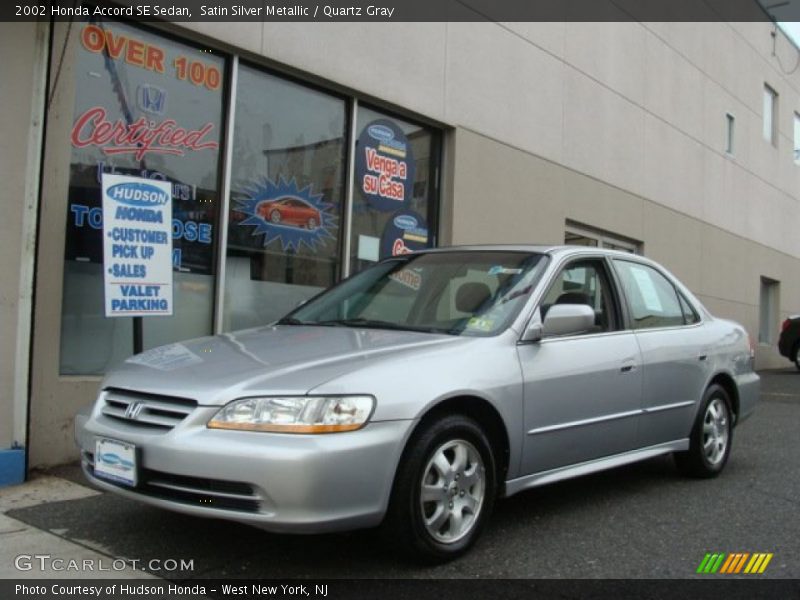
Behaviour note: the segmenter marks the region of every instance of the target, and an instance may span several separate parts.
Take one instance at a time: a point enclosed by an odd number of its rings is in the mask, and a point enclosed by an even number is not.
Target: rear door
[[[590,331],[577,335],[547,338],[535,343],[519,345],[518,352],[523,374],[524,396],[524,446],[521,472],[527,474],[549,470],[627,451],[635,447],[637,440],[637,421],[640,411],[642,385],[639,348],[632,332],[624,330],[618,294],[606,260],[598,257],[573,260],[564,266],[551,284],[539,307],[542,318],[554,303],[588,304],[596,313],[595,327]]]
[[[650,265],[623,259],[613,259],[613,264],[622,286],[630,314],[630,320],[642,353],[643,368],[642,415],[639,436],[642,448],[687,437],[691,428],[695,413],[695,405],[702,396],[708,376],[709,350],[706,330],[698,313],[665,274]]]

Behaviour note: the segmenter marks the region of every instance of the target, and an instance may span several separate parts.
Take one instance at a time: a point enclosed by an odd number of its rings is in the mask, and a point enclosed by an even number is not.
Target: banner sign
[[[408,205],[413,193],[415,164],[411,147],[405,134],[395,123],[388,119],[378,119],[366,124],[357,141],[355,168],[355,182],[364,197],[374,209],[385,212],[396,211]]]
[[[123,175],[104,173],[102,177],[103,243],[103,265],[105,289],[105,317],[117,317],[171,315],[173,311],[172,232],[172,183]]]

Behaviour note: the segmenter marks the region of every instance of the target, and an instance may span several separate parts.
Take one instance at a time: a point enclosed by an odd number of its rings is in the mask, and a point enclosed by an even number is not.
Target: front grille
[[[253,513],[259,513],[261,500],[254,486],[249,483],[184,476],[141,468],[139,472],[137,487],[133,488],[100,478],[103,482],[144,495],[189,505],[194,505],[217,509]],[[94,455],[85,451],[84,455],[89,473],[94,476]]]
[[[188,416],[198,406],[196,401],[188,399],[135,392],[111,388],[105,391],[105,402],[101,412],[104,416],[126,422],[131,425],[163,430],[170,430]]]

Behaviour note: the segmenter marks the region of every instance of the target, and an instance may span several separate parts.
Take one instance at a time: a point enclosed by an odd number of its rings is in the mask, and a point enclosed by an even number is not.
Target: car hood
[[[377,360],[397,360],[400,368],[404,354],[435,349],[447,344],[456,345],[469,343],[473,338],[415,332],[339,327],[282,325],[259,328],[195,339],[152,349],[131,357],[108,374],[103,384],[103,388],[113,388],[194,399],[202,405],[221,405],[234,398],[257,394],[290,395],[304,394],[323,383],[342,375],[365,367]],[[365,388],[352,393],[370,393]]]

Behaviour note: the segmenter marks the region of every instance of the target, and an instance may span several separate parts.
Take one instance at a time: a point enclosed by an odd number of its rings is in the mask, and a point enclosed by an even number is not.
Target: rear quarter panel
[[[744,327],[733,321],[712,318],[707,324],[709,351],[709,384],[717,377],[721,375],[730,377],[735,384],[737,398],[733,399],[737,412],[737,423],[751,415],[759,399],[760,379],[754,370],[749,337]]]

